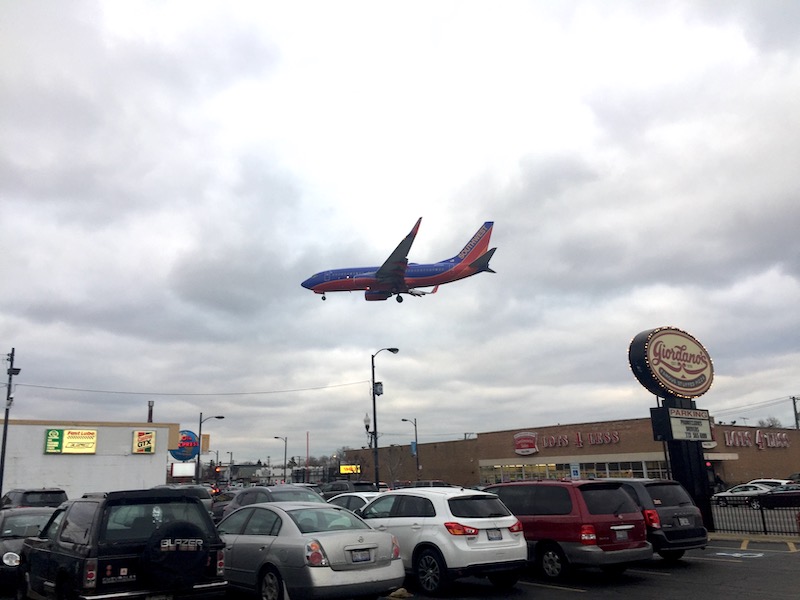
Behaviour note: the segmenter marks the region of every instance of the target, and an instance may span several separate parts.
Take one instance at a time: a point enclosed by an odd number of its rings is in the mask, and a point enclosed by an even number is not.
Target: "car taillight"
[[[98,567],[97,559],[87,559],[84,565],[83,578],[83,589],[92,589],[96,588],[97,574],[97,565]]]
[[[218,550],[216,556],[216,576],[224,576],[224,568],[225,564],[224,555],[224,550]]]
[[[310,540],[305,547],[305,558],[306,564],[313,567],[320,566],[328,566],[328,559],[321,544],[316,540]]]
[[[399,559],[400,557],[400,547],[397,539],[393,534],[392,537],[392,559]]]
[[[522,523],[518,520],[509,529],[510,532],[514,533],[518,533],[523,531],[523,527]]]
[[[643,512],[647,526],[657,529],[661,528],[660,518],[656,510],[652,509],[645,509]]]
[[[478,536],[479,530],[475,528],[467,526],[454,522],[446,522],[444,525],[445,527],[451,535],[455,535]]]
[[[596,545],[597,541],[595,526],[589,524],[585,524],[581,526],[580,537],[581,544],[586,545]]]

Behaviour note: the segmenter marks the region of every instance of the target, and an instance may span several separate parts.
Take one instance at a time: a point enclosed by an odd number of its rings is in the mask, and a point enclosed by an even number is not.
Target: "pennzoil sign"
[[[663,397],[669,396],[690,399],[697,398],[709,390],[713,380],[713,365],[709,354],[699,341],[685,331],[672,327],[663,327],[640,332],[629,345],[629,360],[632,371],[641,384],[656,396]]]

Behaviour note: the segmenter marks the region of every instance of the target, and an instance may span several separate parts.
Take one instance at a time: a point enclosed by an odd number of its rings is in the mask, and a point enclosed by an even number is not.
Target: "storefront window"
[[[480,484],[485,485],[496,483],[540,479],[554,479],[567,478],[571,476],[571,465],[564,463],[544,463],[529,465],[497,465],[480,467]],[[668,478],[667,464],[663,461],[622,461],[624,462],[600,463],[589,462],[580,464],[580,474],[583,479],[625,477],[643,477],[661,479]]]

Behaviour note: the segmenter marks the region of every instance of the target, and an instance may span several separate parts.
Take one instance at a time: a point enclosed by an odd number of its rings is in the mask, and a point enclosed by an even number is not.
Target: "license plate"
[[[500,540],[502,539],[502,535],[500,530],[498,529],[489,529],[487,530],[488,540],[491,541],[495,541]]]
[[[359,562],[366,562],[370,561],[370,550],[353,550],[352,553],[352,560],[354,563]]]
[[[618,541],[624,541],[628,540],[628,531],[626,530],[616,530],[615,533],[615,539]]]
[[[689,526],[690,522],[689,518],[685,517],[678,517],[678,524],[681,526]]]

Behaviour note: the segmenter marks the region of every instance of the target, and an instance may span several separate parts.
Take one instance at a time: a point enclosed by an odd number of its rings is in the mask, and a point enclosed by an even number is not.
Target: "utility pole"
[[[13,376],[18,375],[22,369],[14,367],[15,348],[12,348],[11,353],[6,356],[10,366],[7,370],[8,378],[5,409],[3,425],[3,431],[2,448],[0,451],[0,496],[2,496],[3,482],[5,467],[5,461],[8,431],[9,412],[13,401],[12,382]]]
[[[800,430],[800,413],[798,413],[797,401],[797,397],[793,396],[792,395],[791,399],[793,403],[793,409],[795,424],[795,428]]]

